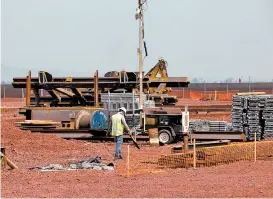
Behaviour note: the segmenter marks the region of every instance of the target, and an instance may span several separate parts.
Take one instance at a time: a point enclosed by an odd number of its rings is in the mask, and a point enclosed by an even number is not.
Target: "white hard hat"
[[[125,115],[126,113],[126,109],[123,107],[122,107],[118,109],[120,110],[118,111],[123,111]]]

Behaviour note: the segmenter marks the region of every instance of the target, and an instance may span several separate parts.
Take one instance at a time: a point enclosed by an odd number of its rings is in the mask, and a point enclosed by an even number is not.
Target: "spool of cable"
[[[108,129],[108,121],[107,117],[103,111],[98,110],[96,111],[95,111],[91,113],[90,124],[89,129],[92,130],[103,130]]]
[[[78,129],[86,129],[88,128],[90,130],[103,130],[108,129],[108,121],[107,117],[103,111],[97,110],[91,111],[81,110],[77,115],[75,119],[75,128]]]

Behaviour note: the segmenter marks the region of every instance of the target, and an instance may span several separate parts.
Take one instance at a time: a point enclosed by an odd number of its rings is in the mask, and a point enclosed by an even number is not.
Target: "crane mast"
[[[143,0],[138,0],[138,7],[136,15],[136,19],[139,20],[139,46],[138,50],[139,62],[139,99],[140,117],[140,126],[143,126],[143,119],[142,121],[143,115],[143,62],[142,51],[143,33]]]

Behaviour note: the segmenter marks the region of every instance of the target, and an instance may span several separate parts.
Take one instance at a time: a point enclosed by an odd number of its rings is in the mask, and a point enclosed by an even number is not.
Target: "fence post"
[[[128,143],[127,148],[127,173],[128,177],[130,173],[130,163],[129,165],[130,161],[130,146]]]
[[[193,139],[193,148],[194,152],[193,150],[193,157],[194,155],[193,160],[193,166],[195,170],[196,168],[196,139]]]
[[[188,142],[189,136],[187,134],[183,136],[183,145],[184,143],[183,147],[185,152],[188,151]]]
[[[257,149],[256,134],[256,130],[254,134],[255,135],[254,138],[254,160],[256,163],[256,157],[257,153],[256,149]]]

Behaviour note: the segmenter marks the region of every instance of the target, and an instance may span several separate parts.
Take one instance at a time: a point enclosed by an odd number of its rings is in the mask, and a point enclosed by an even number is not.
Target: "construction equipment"
[[[112,92],[119,89],[123,89],[130,93],[134,89],[137,87],[139,77],[139,73],[135,72],[127,72],[123,71],[108,75],[109,77],[98,77],[97,72],[94,77],[54,77],[49,73],[44,71],[40,71],[38,77],[33,77],[29,74],[26,78],[14,78],[12,84],[14,88],[27,88],[27,102],[26,106],[45,106],[45,104],[50,107],[55,107],[68,106],[72,107],[77,106],[100,106],[100,93]],[[167,79],[157,78],[150,79],[149,77],[143,77],[143,88],[146,89],[157,87],[162,83],[166,84],[166,87],[187,87],[189,83],[187,77],[168,77]],[[48,95],[46,96],[40,96],[40,91],[41,89],[45,90]],[[31,97],[31,90],[35,93]]]
[[[153,85],[148,83],[147,86],[144,87],[143,91],[144,93],[149,95],[149,99],[155,101],[156,105],[160,106],[165,105],[174,105],[177,101],[177,97],[175,96],[170,96],[166,95],[170,92],[171,92],[171,88],[167,87],[167,83],[163,83],[164,81],[168,81],[169,79],[167,71],[167,61],[165,61],[162,57],[158,59],[158,63],[151,69],[149,71],[144,77],[144,81],[146,78],[150,82],[157,81],[161,81],[163,82],[158,85]],[[117,71],[109,71],[103,76],[106,77],[119,77],[120,74],[121,76],[121,80],[128,79],[128,77],[125,71],[123,71],[120,73]],[[139,91],[139,87],[137,85],[137,91]],[[187,79],[186,81],[189,83]]]
[[[158,128],[159,133],[154,134],[161,143],[166,144],[170,143],[183,134],[183,129],[186,129],[188,119],[184,120],[183,117],[183,113],[180,108],[174,108],[168,107],[168,108],[148,106],[143,109],[144,113],[144,129],[140,125],[140,120],[139,107],[137,102],[139,99],[139,94],[130,93],[111,93],[107,94],[105,93],[101,95],[101,97],[104,108],[90,107],[83,107],[79,106],[73,107],[24,107],[25,111],[23,111],[26,117],[26,121],[24,122],[17,123],[18,127],[24,130],[30,130],[34,132],[53,133],[59,134],[63,137],[88,137],[88,135],[93,135],[101,138],[106,137],[106,132],[108,131],[109,119],[111,115],[115,113],[121,107],[126,107],[127,109],[126,120],[130,128],[134,128],[134,135],[145,136],[148,138],[148,133],[151,129]],[[146,104],[146,100],[144,99],[144,104]],[[146,98],[145,94],[142,98]]]
[[[158,62],[145,76],[145,77],[149,77],[150,80],[155,80],[158,76],[159,74],[161,79],[166,79],[168,78],[167,67],[167,61],[165,61],[162,57],[160,58],[159,58]],[[170,89],[172,88],[167,88],[165,83],[161,83],[158,87],[149,87],[148,90],[144,90],[145,93],[154,94],[154,93],[159,94],[165,94],[172,90]]]
[[[160,108],[146,108],[144,109],[145,121],[145,127],[144,131],[148,131],[151,129],[158,128],[158,134],[159,142],[163,144],[169,144],[176,140],[180,139],[185,134],[188,129],[189,123],[188,116],[190,115],[186,114],[187,110],[184,113],[180,108],[162,107]]]
[[[172,91],[170,87],[166,87],[166,83],[162,83],[157,87],[149,87],[148,89],[144,89],[144,93],[150,94],[149,95],[149,99],[155,101],[157,106],[158,104],[159,106],[163,105],[175,105],[177,101],[178,101],[176,96],[168,96],[167,94]],[[163,80],[168,79],[167,66],[167,61],[165,61],[162,57],[160,58],[159,58],[158,62],[145,76],[145,77],[149,77],[150,80],[154,80],[159,79]]]

